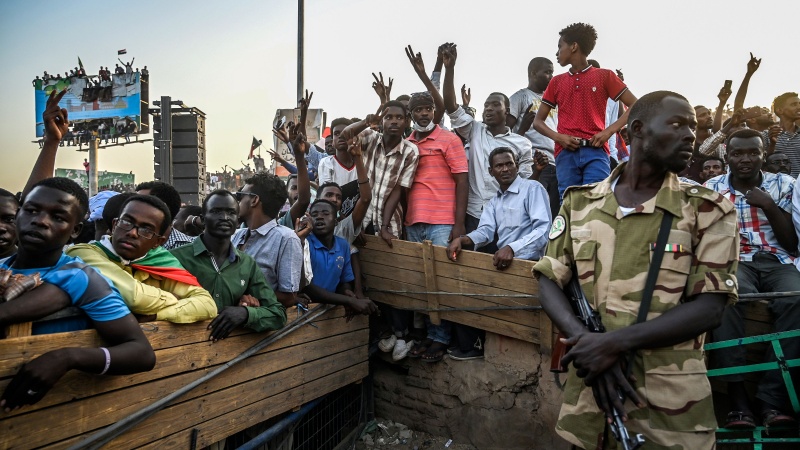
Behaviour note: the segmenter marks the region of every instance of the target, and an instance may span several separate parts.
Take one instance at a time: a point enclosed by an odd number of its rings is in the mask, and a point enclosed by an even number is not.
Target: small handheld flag
[[[261,145],[262,141],[256,139],[258,138],[254,137],[252,142],[251,147],[249,154],[248,159],[252,159],[253,158],[253,154],[256,148],[257,148]]]
[[[127,50],[125,49],[120,49],[122,50],[118,50],[118,55],[123,55],[127,53]]]

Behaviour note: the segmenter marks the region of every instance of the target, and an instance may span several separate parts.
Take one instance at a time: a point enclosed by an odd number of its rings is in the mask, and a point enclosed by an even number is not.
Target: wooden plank
[[[532,343],[539,344],[540,342],[539,333],[538,329],[508,322],[483,315],[470,312],[460,311],[454,311],[452,312],[442,312],[441,317],[447,320],[471,326],[495,333]]]
[[[4,445],[38,446],[69,438],[77,434],[89,432],[115,422],[144,407],[211,371],[216,367],[207,367],[191,373],[161,379],[154,382],[61,405],[32,413],[8,418],[0,421],[0,435],[5,436]],[[169,419],[176,422],[175,426],[182,422],[196,420],[196,415],[189,410],[204,407],[208,402],[206,398],[239,386],[246,386],[257,391],[281,390],[288,386],[295,386],[321,374],[319,367],[328,367],[338,358],[345,358],[354,364],[367,358],[366,342],[368,338],[368,330],[364,329],[347,335],[326,338],[304,347],[305,351],[289,348],[252,357],[228,370],[225,374],[204,383],[180,398],[176,405],[187,404],[186,417],[180,416]],[[228,391],[228,397],[221,403],[239,403],[248,404],[257,399],[231,397],[235,391]],[[317,363],[322,365],[305,367],[310,363]],[[250,394],[242,393],[245,398]]]
[[[308,399],[304,403],[313,399],[311,392],[320,392],[324,390],[331,392],[352,383],[357,383],[368,373],[368,363],[365,362],[315,381],[294,389],[260,401],[234,412],[228,413],[213,420],[202,424],[198,429],[198,447],[207,446],[250,426],[254,425],[289,410],[286,406],[302,398]],[[188,449],[191,436],[191,429],[182,431],[141,447],[142,450],[157,449]]]
[[[13,324],[7,327],[6,332],[6,338],[16,338],[21,337],[30,336],[32,332],[32,322],[21,323]]]
[[[191,372],[203,367],[212,367],[226,362],[264,338],[265,334],[249,333],[213,343],[205,340],[198,343],[156,351],[157,365],[152,371],[125,376],[101,376],[75,371],[66,374],[53,389],[39,402],[11,413],[7,417],[24,414],[61,403],[72,402],[99,394],[126,388],[182,373]],[[353,331],[366,329],[368,322],[366,316],[359,316],[350,322],[339,319],[316,322],[317,328],[303,327],[258,353],[263,354],[286,348],[297,348],[309,343],[316,343],[320,337],[330,337],[343,335]],[[9,378],[0,382],[0,393],[11,382]]]
[[[433,246],[431,240],[426,240],[422,245],[422,255],[425,278],[426,289],[429,293],[426,296],[428,309],[439,309],[439,296],[429,292],[438,292],[437,279],[433,255]],[[435,325],[440,325],[439,313],[435,311],[428,312],[431,323]]]
[[[300,387],[301,389],[293,392],[287,397],[283,406],[288,406],[283,412],[334,390],[313,381],[325,378],[325,374],[333,374],[366,362],[366,349],[356,349],[330,356],[292,370],[269,375],[273,379],[266,382],[262,380],[241,384],[204,397],[201,402],[185,402],[168,408],[151,417],[107,445],[108,449],[126,449],[137,448],[185,429],[200,426],[226,413],[235,412],[237,417],[242,417],[241,409],[285,391]],[[360,370],[347,377],[349,382],[362,378],[369,372]],[[234,432],[246,428],[235,422],[232,427]],[[301,388],[306,384],[311,384],[311,389],[305,390]],[[315,374],[324,374],[318,378]],[[274,412],[271,417],[280,412]]]
[[[97,347],[103,345],[102,341],[94,330],[84,330],[72,332],[32,336],[21,338],[0,340],[0,355],[4,355],[0,361],[0,378],[11,376],[18,371],[20,364],[19,360],[28,361],[52,349],[64,347],[68,341],[70,347]],[[141,328],[155,350],[177,347],[198,342],[207,342],[209,331],[206,329],[209,321],[190,324],[176,324],[164,322],[141,323]],[[243,329],[233,331],[230,336],[250,335],[253,343],[268,336],[272,332],[258,333]],[[344,310],[341,306],[322,316],[315,324],[328,320],[335,320],[344,316]],[[292,321],[296,316],[296,306],[287,310],[288,321]]]

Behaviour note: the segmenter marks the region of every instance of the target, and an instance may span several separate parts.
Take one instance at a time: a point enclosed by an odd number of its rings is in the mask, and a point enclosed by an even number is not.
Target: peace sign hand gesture
[[[373,72],[372,74],[375,80],[372,84],[374,90],[381,100],[381,104],[387,103],[390,99],[391,91],[393,83],[393,79],[389,77],[389,83],[387,86],[385,83],[381,72],[379,72],[379,76],[376,76]]]
[[[43,113],[43,121],[45,128],[45,139],[53,139],[60,142],[64,136],[68,131],[69,123],[67,110],[63,108],[59,108],[58,104],[66,93],[66,89],[58,93],[53,89],[47,101],[45,109]]]
[[[405,49],[406,54],[411,64],[417,75],[421,77],[425,77],[426,73],[423,60],[420,53],[415,54],[410,44]]]

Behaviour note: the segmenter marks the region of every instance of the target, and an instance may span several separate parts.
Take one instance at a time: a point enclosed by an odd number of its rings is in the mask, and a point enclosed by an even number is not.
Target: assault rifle
[[[603,333],[605,329],[598,312],[593,310],[585,296],[577,277],[577,268],[573,266],[573,276],[564,291],[575,314],[587,328],[590,332]],[[609,426],[612,434],[624,450],[637,450],[645,443],[644,438],[640,433],[631,437],[622,419],[622,415],[617,409],[612,407],[613,421]],[[555,342],[552,354],[551,365],[551,372],[558,373],[567,373],[567,368],[562,365],[561,360],[568,350],[567,345],[561,342],[561,338],[567,338],[560,332]],[[624,403],[624,397],[618,389],[616,393]],[[598,449],[603,448],[602,440],[598,444]]]

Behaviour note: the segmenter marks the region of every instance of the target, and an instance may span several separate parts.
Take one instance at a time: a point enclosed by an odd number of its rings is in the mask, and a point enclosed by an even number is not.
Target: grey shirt
[[[233,244],[238,248],[254,258],[257,264],[264,273],[268,283],[274,292],[298,292],[299,288],[303,261],[303,248],[299,238],[292,229],[278,225],[274,219],[254,230],[244,229],[237,230],[231,240]]]

